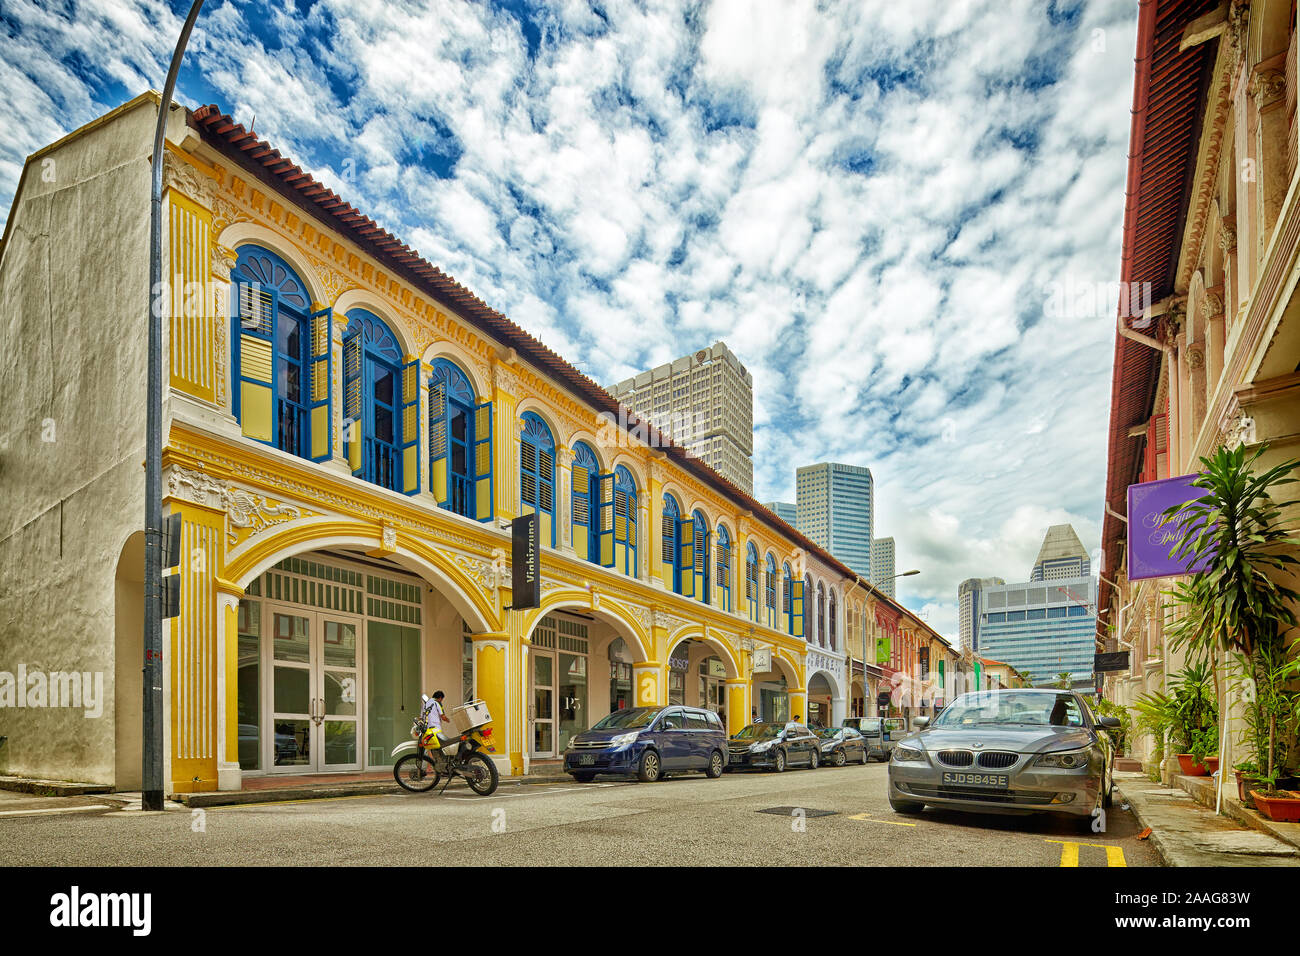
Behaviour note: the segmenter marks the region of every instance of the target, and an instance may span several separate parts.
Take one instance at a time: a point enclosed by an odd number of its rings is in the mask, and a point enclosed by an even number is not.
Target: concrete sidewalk
[[[1269,833],[1246,827],[1201,805],[1183,787],[1171,788],[1153,782],[1142,773],[1118,772],[1114,775],[1118,790],[1116,802],[1129,804],[1142,826],[1151,828],[1151,840],[1168,866],[1251,867],[1300,867],[1300,848]]]

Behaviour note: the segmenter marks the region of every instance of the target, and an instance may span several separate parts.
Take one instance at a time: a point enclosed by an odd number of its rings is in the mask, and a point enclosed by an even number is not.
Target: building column
[[[633,664],[633,698],[638,706],[658,706],[666,702],[666,664],[653,660]]]
[[[572,501],[572,468],[575,456],[572,448],[566,445],[557,445],[555,466],[557,471],[557,479],[555,485],[555,518],[557,522],[556,539],[559,550],[570,555],[575,554],[573,542]]]
[[[166,638],[164,697],[168,718],[170,767],[166,776],[169,792],[186,793],[218,790],[220,761],[227,716],[218,681],[226,679],[226,655],[224,619],[218,616],[217,572],[222,560],[226,517],[223,509],[165,494],[164,509],[182,515],[180,559],[180,615],[170,621]]]
[[[242,772],[239,761],[238,746],[238,647],[239,630],[238,611],[244,588],[218,577],[215,583],[217,594],[217,629],[216,660],[217,688],[217,730],[218,752],[217,769],[218,791],[239,791],[242,787]]]
[[[846,697],[842,694],[839,696],[832,697],[831,704],[832,708],[831,715],[831,727],[841,727],[844,720],[848,715],[846,707]]]
[[[727,678],[725,682],[726,698],[727,730],[728,736],[738,732],[749,723],[752,706],[752,684],[748,678]]]
[[[485,702],[492,717],[492,738],[488,742],[493,749],[489,751],[500,772],[516,776],[525,773],[523,735],[517,725],[518,706],[513,706],[522,693],[527,694],[526,680],[513,680],[511,647],[513,642],[508,632],[485,632],[470,635],[474,657],[474,695]]]

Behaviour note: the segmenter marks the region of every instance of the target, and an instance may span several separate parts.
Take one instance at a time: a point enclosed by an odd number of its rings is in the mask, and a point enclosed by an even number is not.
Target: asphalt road
[[[1138,840],[1134,815],[1116,808],[1108,814],[1106,833],[1084,833],[1074,821],[1045,816],[1013,817],[926,810],[919,818],[893,814],[885,797],[886,766],[874,763],[867,766],[730,774],[716,781],[692,774],[646,785],[601,778],[592,784],[504,785],[491,797],[477,797],[458,783],[443,794],[395,794],[191,810],[180,808],[149,815],[133,810],[80,809],[66,812],[0,815],[0,865],[420,865],[753,865],[1062,866],[1159,866],[1161,860],[1148,842]],[[758,812],[773,807],[799,808],[774,814]]]

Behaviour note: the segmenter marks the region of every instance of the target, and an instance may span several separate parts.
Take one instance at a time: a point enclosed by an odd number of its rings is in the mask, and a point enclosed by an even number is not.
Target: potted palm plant
[[[1256,473],[1255,464],[1268,448],[1265,444],[1248,456],[1245,447],[1219,448],[1209,457],[1199,459],[1203,469],[1192,485],[1205,490],[1205,495],[1164,512],[1166,523],[1176,522],[1177,540],[1170,554],[1202,569],[1177,583],[1169,595],[1185,612],[1171,629],[1170,642],[1174,648],[1186,647],[1191,656],[1204,658],[1235,653],[1244,657],[1246,674],[1258,685],[1260,661],[1272,654],[1287,658],[1287,632],[1297,626],[1296,606],[1300,593],[1278,581],[1300,564],[1294,553],[1300,544],[1293,529],[1280,526],[1282,510],[1300,505],[1300,501],[1274,501],[1274,496],[1282,487],[1300,480],[1291,475],[1300,465],[1293,460]],[[1271,743],[1261,752],[1256,738],[1254,761],[1271,795],[1285,793],[1275,788],[1280,769]],[[1268,726],[1269,741],[1277,740],[1277,715],[1259,712],[1260,726]],[[1300,808],[1300,795],[1278,797]],[[1252,791],[1258,806],[1260,791]],[[1224,722],[1227,717],[1227,707],[1221,709]]]
[[[1212,669],[1203,662],[1190,662],[1185,668],[1174,675],[1172,681],[1173,696],[1172,700],[1174,740],[1177,747],[1176,755],[1183,773],[1192,776],[1204,776],[1214,772],[1218,763],[1218,708],[1214,693]]]

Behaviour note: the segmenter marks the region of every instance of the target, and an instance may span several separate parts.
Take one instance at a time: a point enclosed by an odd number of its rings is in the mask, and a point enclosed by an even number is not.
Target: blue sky
[[[956,635],[956,585],[968,576],[1026,577],[1047,525],[1070,521],[1093,553],[1099,544],[1114,315],[1104,287],[1118,276],[1136,12],[1133,0],[1026,2],[764,0],[355,3],[208,2],[195,33],[177,94],[190,107],[215,101],[352,202],[596,379],[606,384],[722,339],[752,371],[755,385],[755,492],[762,499],[794,500],[794,466],[827,459],[872,467],[877,486],[876,533],[897,538],[897,568],[924,572],[900,581],[900,597],[945,634]],[[26,155],[162,80],[185,8],[161,3],[4,0],[0,13],[0,215],[6,215]]]

